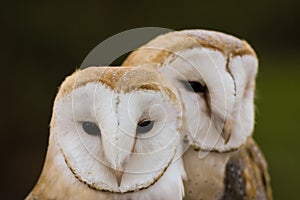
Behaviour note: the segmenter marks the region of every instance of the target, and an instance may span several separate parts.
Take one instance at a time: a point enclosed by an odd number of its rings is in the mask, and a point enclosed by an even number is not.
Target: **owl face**
[[[158,71],[168,77],[179,91],[185,110],[185,124],[189,137],[194,145],[206,150],[226,151],[237,148],[246,141],[247,137],[252,134],[254,123],[254,106],[253,102],[255,82],[255,78],[257,71],[257,59],[255,53],[247,43],[236,38],[225,34],[210,31],[196,30],[169,33],[153,40],[130,55],[124,63],[124,65],[134,65],[142,63],[158,63],[162,65],[158,69]]]
[[[176,95],[172,90],[172,86],[157,73],[148,69],[152,67],[122,68],[91,67],[81,71],[77,71],[62,84],[54,105],[52,118],[51,133],[58,145],[68,167],[77,179],[95,189],[122,193],[147,188],[156,182],[164,173],[173,160],[179,140],[178,131],[181,125],[181,107],[177,100]]]
[[[253,83],[247,83],[249,73],[245,70],[250,69],[252,65],[256,65],[255,58],[248,56],[240,57],[236,57],[229,61],[219,52],[207,49],[200,48],[188,50],[184,52],[180,52],[178,57],[170,62],[166,61],[166,66],[160,69],[161,73],[169,76],[179,90],[185,109],[186,113],[190,113],[186,117],[188,123],[190,136],[194,142],[202,148],[208,150],[216,149],[219,151],[224,151],[229,149],[236,148],[244,142],[252,131],[253,127],[254,110],[253,105],[253,91],[248,92],[253,88]],[[247,68],[241,70],[241,65]],[[189,62],[184,61],[189,60]]]

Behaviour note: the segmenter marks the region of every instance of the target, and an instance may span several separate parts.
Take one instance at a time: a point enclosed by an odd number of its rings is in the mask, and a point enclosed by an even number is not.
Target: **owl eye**
[[[197,93],[205,93],[207,92],[207,88],[206,86],[201,84],[200,82],[194,81],[181,81],[185,88],[189,91]]]
[[[139,133],[146,133],[148,132],[153,128],[154,122],[150,120],[143,120],[139,122],[137,128],[136,132]]]
[[[90,135],[99,135],[101,131],[100,130],[97,124],[92,122],[82,122],[82,127],[85,132]]]

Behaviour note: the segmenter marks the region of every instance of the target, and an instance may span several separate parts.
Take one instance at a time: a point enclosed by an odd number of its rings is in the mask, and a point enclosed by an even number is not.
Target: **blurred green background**
[[[64,78],[78,68],[89,51],[102,41],[108,37],[125,30],[138,27],[151,26],[162,27],[179,30],[189,28],[196,28],[213,29],[232,34],[245,39],[254,47],[260,59],[260,70],[258,78],[256,103],[257,111],[255,137],[262,148],[268,160],[275,199],[300,199],[299,183],[300,145],[300,119],[298,115],[300,111],[299,99],[300,77],[300,1],[295,0],[275,1],[235,1],[231,0],[227,1],[155,1],[122,0],[81,2],[77,1],[53,1],[43,2],[29,1],[12,1],[3,3],[0,9],[2,38],[1,43],[1,101],[3,106],[1,110],[1,170],[1,199],[23,199],[33,187],[41,171],[46,151],[48,135],[48,125],[50,120],[52,104],[59,85]]]

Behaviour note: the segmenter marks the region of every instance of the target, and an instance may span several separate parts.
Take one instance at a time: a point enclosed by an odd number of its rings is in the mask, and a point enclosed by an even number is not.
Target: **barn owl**
[[[272,199],[266,162],[251,136],[254,126],[254,102],[255,78],[257,73],[258,63],[255,52],[248,43],[237,38],[220,32],[201,30],[184,30],[159,36],[130,54],[128,58],[124,61],[123,65],[138,65],[148,63],[158,63],[156,70],[170,79],[178,90],[180,94],[184,109],[184,131],[187,136],[182,142],[182,147],[187,143],[192,145],[183,156],[184,164],[188,179],[185,184],[186,199]]]
[[[54,103],[50,127],[49,145],[45,162],[40,178],[34,188],[28,196],[27,200],[40,199],[144,199],[182,199],[184,192],[182,179],[185,175],[181,158],[174,159],[180,149],[180,139],[179,130],[181,125],[182,109],[180,101],[178,101],[176,91],[170,83],[148,65],[143,67],[125,68],[109,67],[91,67],[77,71],[65,79],[60,88]]]

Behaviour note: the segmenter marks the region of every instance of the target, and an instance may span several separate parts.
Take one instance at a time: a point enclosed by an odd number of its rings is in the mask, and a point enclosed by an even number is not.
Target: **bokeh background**
[[[274,195],[275,199],[300,199],[299,183],[300,177],[300,127],[299,106],[300,78],[300,1],[296,0],[274,1],[269,0],[261,1],[257,0],[247,1],[207,1],[191,0],[182,1],[176,0],[170,1],[110,0],[84,2],[74,1],[52,1],[44,2],[27,0],[18,2],[14,1],[3,3],[0,9],[1,39],[1,105],[1,131],[0,138],[1,166],[1,199],[23,199],[33,187],[41,171],[47,147],[48,131],[52,105],[57,89],[64,77],[78,68],[88,52],[107,37],[128,29],[147,26],[163,27],[177,30],[189,28],[200,28],[217,30],[235,35],[248,41],[255,49],[260,59],[260,70],[258,78],[256,103],[257,107],[256,127],[254,136],[264,152],[269,164]]]

